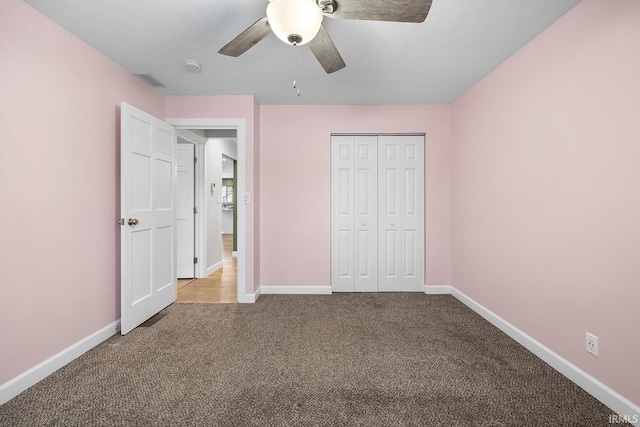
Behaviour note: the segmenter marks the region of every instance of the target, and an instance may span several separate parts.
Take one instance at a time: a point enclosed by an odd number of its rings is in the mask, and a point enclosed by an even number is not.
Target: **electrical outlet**
[[[594,335],[587,332],[586,335],[586,351],[597,357],[598,357],[598,337]]]

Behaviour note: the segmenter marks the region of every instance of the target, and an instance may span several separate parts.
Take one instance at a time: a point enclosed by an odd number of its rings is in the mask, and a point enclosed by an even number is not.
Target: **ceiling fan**
[[[310,49],[327,73],[338,71],[346,66],[341,56],[322,23],[323,16],[336,19],[347,19],[419,23],[424,21],[430,9],[432,0],[270,0],[266,11],[268,17],[261,18],[221,49],[218,53],[235,57],[239,56],[263,39],[272,31],[285,43],[293,45],[308,44]]]

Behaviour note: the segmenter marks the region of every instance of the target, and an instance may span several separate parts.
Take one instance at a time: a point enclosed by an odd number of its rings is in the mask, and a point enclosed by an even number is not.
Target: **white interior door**
[[[177,148],[177,180],[176,203],[176,222],[177,244],[177,278],[191,278],[195,277],[195,232],[195,206],[194,197],[195,193],[194,188],[195,183],[194,174],[195,145],[189,143],[185,144],[178,143]]]
[[[121,104],[121,217],[123,221],[121,228],[121,331],[124,335],[176,300],[176,232],[175,228],[176,156],[176,132],[174,127],[126,103]]]
[[[379,217],[378,226],[379,239],[378,244],[378,291],[422,291],[424,283],[424,137],[405,135],[399,136],[385,135],[378,137],[378,190],[379,204],[378,213]]]

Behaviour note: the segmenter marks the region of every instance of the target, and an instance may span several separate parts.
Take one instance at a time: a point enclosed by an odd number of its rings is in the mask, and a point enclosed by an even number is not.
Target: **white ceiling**
[[[272,34],[237,59],[217,54],[219,49],[266,13],[267,0],[24,0],[39,11],[132,72],[148,72],[167,87],[159,89],[162,94],[185,95],[254,94],[261,104],[426,104],[451,103],[581,0],[434,0],[426,21],[421,24],[324,19],[324,24],[347,65],[345,69],[327,75],[306,46],[294,48],[283,43]],[[188,73],[183,64],[184,59],[196,59],[203,67],[199,73]],[[299,82],[301,93],[299,99],[291,85],[294,78]]]

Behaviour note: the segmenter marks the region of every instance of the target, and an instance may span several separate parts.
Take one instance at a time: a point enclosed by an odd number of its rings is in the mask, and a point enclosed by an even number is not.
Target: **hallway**
[[[222,234],[223,246],[223,267],[205,278],[199,279],[178,279],[177,303],[237,303],[237,258],[232,256],[233,244],[233,234]]]

